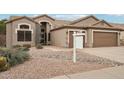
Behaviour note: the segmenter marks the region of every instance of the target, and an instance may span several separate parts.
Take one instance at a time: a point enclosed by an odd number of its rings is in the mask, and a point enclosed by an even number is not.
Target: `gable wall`
[[[20,44],[18,45],[27,44],[31,44],[33,47],[35,44],[35,40],[36,28],[36,24],[35,23],[24,18],[25,19],[22,19],[15,21],[11,23],[12,25],[12,32],[11,30],[12,34],[12,45],[15,45]],[[31,25],[31,29],[33,30],[32,37],[32,42],[18,42],[17,40],[17,36],[16,29],[18,29],[18,24],[20,24],[21,23],[27,23]]]
[[[101,23],[99,23],[93,26],[102,27],[110,27],[108,24],[100,22]]]
[[[6,24],[6,46],[7,48],[11,48],[12,44],[12,25],[13,24],[10,23]]]
[[[78,26],[89,26],[97,22],[99,22],[93,18],[89,18],[84,20],[83,20],[77,23],[71,25]]]
[[[53,28],[55,28],[56,25],[54,20],[51,20],[50,18],[43,16],[45,17],[41,17],[34,19],[37,23],[39,23],[43,21],[43,22],[47,22],[51,23]]]

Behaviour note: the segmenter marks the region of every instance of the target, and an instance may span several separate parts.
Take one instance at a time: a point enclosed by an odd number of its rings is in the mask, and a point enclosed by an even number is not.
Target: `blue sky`
[[[122,14],[95,14],[93,15],[100,19],[103,20],[101,19],[108,21],[108,22],[119,23],[124,23],[124,15]],[[50,14],[48,15],[54,18],[65,20],[72,20],[82,17],[88,16],[90,14]],[[30,16],[35,17],[33,16],[37,16],[40,14],[0,14],[0,19],[9,18],[11,16],[17,16],[15,15],[20,16],[25,16],[23,15],[27,16]]]

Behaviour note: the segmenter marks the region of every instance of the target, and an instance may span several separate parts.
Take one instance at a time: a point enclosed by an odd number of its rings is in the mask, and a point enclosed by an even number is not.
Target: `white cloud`
[[[73,20],[83,17],[88,16],[84,14],[57,14],[55,15],[51,15],[49,16],[53,17],[57,19],[66,20]]]
[[[124,14],[108,14],[106,15],[118,16],[124,16]]]
[[[39,14],[35,14],[35,15],[32,16],[34,17],[39,16]]]

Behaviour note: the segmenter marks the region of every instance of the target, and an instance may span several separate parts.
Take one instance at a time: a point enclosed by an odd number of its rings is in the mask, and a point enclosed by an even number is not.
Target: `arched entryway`
[[[40,42],[40,43],[45,45],[49,45],[51,40],[50,29],[51,31],[52,26],[49,22],[44,21],[40,22],[41,27],[40,25],[41,29]]]

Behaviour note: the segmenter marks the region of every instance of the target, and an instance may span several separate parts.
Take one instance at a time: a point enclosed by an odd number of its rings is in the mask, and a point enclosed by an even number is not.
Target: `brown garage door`
[[[117,33],[113,32],[94,32],[93,35],[93,46],[96,47],[104,47],[113,46],[117,46]]]
[[[69,34],[69,48],[73,48],[73,31],[70,31]]]

